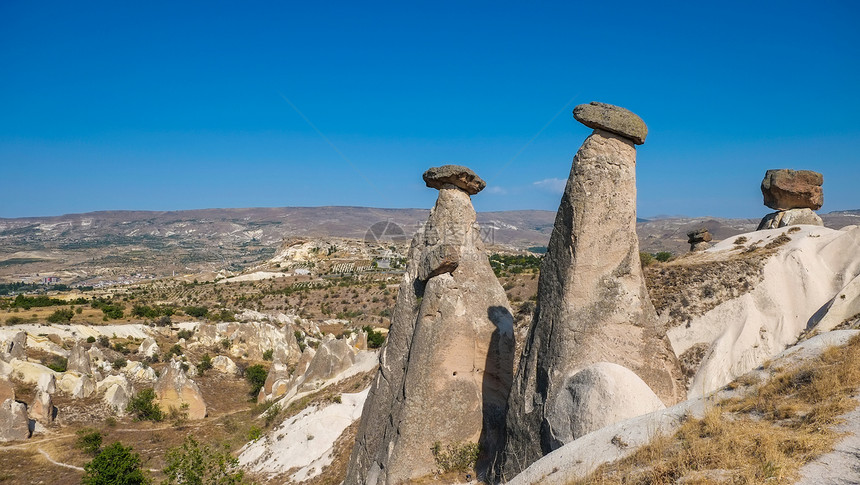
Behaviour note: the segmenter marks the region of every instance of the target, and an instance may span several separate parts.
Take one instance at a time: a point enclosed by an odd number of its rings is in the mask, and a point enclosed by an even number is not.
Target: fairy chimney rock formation
[[[773,169],[767,171],[761,184],[761,189],[765,205],[777,211],[764,216],[757,230],[772,229],[801,224],[823,226],[823,221],[814,211],[820,209],[823,204],[823,174],[807,170]]]
[[[484,188],[485,182],[467,168],[449,165],[428,170],[424,175],[427,186],[439,189],[438,200],[426,223],[415,235],[409,250],[407,269],[400,286],[387,343],[380,356],[380,367],[365,405],[345,484],[376,485],[406,483],[435,472],[437,467],[431,450],[435,442],[443,446],[479,442],[482,451],[478,463],[479,471],[485,470],[503,442],[504,412],[512,378],[513,341],[513,317],[504,290],[494,275],[483,245],[470,197]]]
[[[675,404],[683,393],[680,368],[649,298],[642,273],[636,231],[635,144],[643,143],[648,129],[639,117],[625,109],[600,103],[576,106],[574,117],[595,130],[584,142],[575,157],[540,273],[537,306],[510,395],[506,431],[506,445],[496,472],[501,480],[510,479],[540,457],[579,437],[581,430],[588,428],[569,403],[578,401],[583,388],[570,385],[572,379],[584,369],[602,362],[620,365],[636,374],[667,405]]]
[[[166,368],[156,382],[154,388],[159,405],[166,411],[174,408],[178,411],[182,411],[185,404],[187,404],[188,419],[193,420],[204,419],[207,414],[207,407],[200,390],[196,383],[188,377],[180,361],[172,361]]]
[[[89,355],[79,339],[73,347],[68,358],[67,370],[70,371],[76,372],[83,375],[91,374],[92,370]]]
[[[713,237],[707,228],[701,228],[687,233],[688,238],[688,242],[691,246],[689,251],[694,252],[703,251],[709,248]]]

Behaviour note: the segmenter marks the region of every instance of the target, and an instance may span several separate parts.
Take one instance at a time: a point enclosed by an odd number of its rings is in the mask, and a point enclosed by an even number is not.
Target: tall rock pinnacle
[[[625,109],[601,103],[576,106],[574,117],[595,130],[584,142],[575,157],[540,274],[537,307],[510,395],[506,430],[506,444],[498,471],[501,479],[509,479],[547,453],[577,438],[582,427],[574,404],[582,400],[575,375],[590,366],[603,362],[617,364],[633,372],[647,384],[665,404],[674,404],[684,391],[679,385],[680,370],[647,292],[641,269],[636,231],[635,144],[643,144],[648,129],[639,117]]]
[[[433,473],[437,467],[431,448],[437,442],[443,446],[477,442],[482,446],[477,469],[485,472],[503,443],[504,414],[512,378],[513,348],[513,318],[505,292],[494,275],[483,246],[470,197],[484,188],[485,182],[466,167],[447,165],[428,170],[423,176],[427,186],[439,189],[439,196],[428,220],[415,236],[409,250],[407,270],[402,280],[392,318],[388,341],[380,356],[380,366],[364,408],[355,446],[351,455],[345,484],[398,484]]]

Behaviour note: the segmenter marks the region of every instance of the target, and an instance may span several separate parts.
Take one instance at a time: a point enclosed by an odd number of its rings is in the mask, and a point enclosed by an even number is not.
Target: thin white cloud
[[[508,192],[505,188],[498,186],[492,186],[486,189],[487,193],[492,194],[504,195],[508,193]]]
[[[538,181],[533,183],[533,186],[541,190],[552,193],[557,194],[563,193],[566,186],[567,181],[563,179],[557,178],[550,178]]]

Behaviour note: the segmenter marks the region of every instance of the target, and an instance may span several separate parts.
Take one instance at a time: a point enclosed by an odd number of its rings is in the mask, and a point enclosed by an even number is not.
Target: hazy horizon
[[[297,205],[295,206],[266,206],[244,207],[202,207],[182,209],[104,209],[82,212],[74,212],[55,214],[32,215],[13,217],[0,217],[5,220],[47,218],[56,218],[69,216],[105,213],[119,213],[126,212],[130,213],[147,212],[157,213],[162,212],[183,212],[229,210],[241,211],[246,210],[295,209],[349,208],[354,209],[395,210],[430,210],[432,207],[383,207],[348,205],[325,205],[305,206]],[[728,217],[711,214],[686,214],[682,213],[670,214],[653,214],[647,215],[637,214],[637,218],[649,220],[683,218],[691,219],[704,218],[735,219],[747,219],[756,220],[773,211],[763,206],[762,214],[746,217]],[[535,209],[526,208],[522,209],[494,210],[477,210],[478,213],[511,212],[519,212],[538,211],[555,213],[558,209]],[[855,210],[860,210],[860,207],[855,209],[821,210],[816,212],[823,214]]]

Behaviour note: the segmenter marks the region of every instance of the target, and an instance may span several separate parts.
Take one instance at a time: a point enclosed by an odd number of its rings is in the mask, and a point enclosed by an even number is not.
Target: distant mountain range
[[[0,219],[0,278],[7,279],[36,272],[72,271],[76,268],[85,268],[85,273],[122,274],[139,266],[139,272],[162,274],[169,271],[192,271],[227,267],[236,269],[270,257],[286,237],[330,237],[363,238],[374,223],[387,222],[398,224],[408,236],[428,217],[427,209],[384,209],[360,207],[286,207],[279,208],[212,209],[177,211],[107,211],[49,217]],[[651,252],[666,250],[677,253],[686,250],[686,232],[704,226],[719,240],[756,229],[759,219],[691,218],[640,219],[637,225],[642,249]],[[521,249],[546,245],[553,227],[555,211],[526,210],[479,213],[478,220],[489,243]],[[860,223],[860,209],[822,214],[826,226],[835,228]]]

